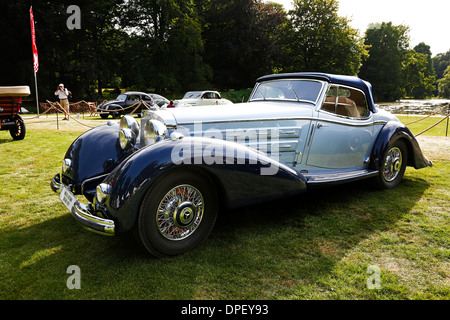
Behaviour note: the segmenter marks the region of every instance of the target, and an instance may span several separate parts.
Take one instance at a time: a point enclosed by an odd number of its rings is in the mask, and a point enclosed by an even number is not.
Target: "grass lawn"
[[[149,258],[135,243],[131,236],[106,237],[86,231],[77,224],[49,187],[50,179],[61,169],[61,160],[72,141],[88,127],[64,122],[58,131],[52,117],[27,121],[27,137],[22,141],[13,141],[5,130],[0,133],[0,299],[221,299],[428,299],[450,299],[450,179],[450,155],[436,157],[431,153],[426,153],[435,163],[435,167],[418,170],[408,168],[403,182],[394,190],[375,190],[369,182],[361,182],[305,194],[300,197],[277,201],[223,213],[206,243],[199,248],[182,256],[168,259]],[[66,283],[70,275],[66,269],[72,265],[79,266],[81,274],[81,289],[68,289]],[[102,120],[94,119],[89,124],[98,125]],[[379,289],[367,285],[378,284]]]

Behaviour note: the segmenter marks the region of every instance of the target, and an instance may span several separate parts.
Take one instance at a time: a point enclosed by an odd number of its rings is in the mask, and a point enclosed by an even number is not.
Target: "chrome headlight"
[[[106,198],[110,193],[111,189],[111,187],[110,185],[105,183],[102,183],[96,187],[96,196],[98,203],[104,203]]]
[[[70,169],[71,171],[72,165],[72,160],[67,158],[63,160],[62,171],[64,173],[69,173]]]
[[[119,136],[120,148],[125,149],[136,144],[137,136],[139,135],[139,131],[140,129],[139,124],[133,117],[126,115],[121,119],[120,123],[120,127]]]
[[[157,120],[150,120],[145,124],[144,133],[144,137],[145,145],[151,145],[155,143],[168,137],[168,130],[166,126],[161,122]]]
[[[123,150],[131,146],[134,146],[136,143],[136,136],[132,130],[128,129],[121,129],[119,133],[119,138],[120,146]]]
[[[120,121],[120,129],[130,129],[137,137],[139,134],[140,126],[136,119],[131,116],[127,115],[124,115]]]

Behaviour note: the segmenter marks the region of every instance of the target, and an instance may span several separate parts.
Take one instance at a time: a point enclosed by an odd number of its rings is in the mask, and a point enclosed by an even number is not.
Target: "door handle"
[[[318,123],[317,126],[317,128],[325,127],[329,127],[330,126],[320,123]]]

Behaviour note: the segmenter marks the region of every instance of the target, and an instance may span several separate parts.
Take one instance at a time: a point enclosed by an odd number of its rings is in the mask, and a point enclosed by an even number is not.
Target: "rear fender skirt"
[[[432,162],[425,157],[421,150],[419,145],[412,132],[402,123],[395,121],[390,121],[382,128],[375,142],[371,155],[370,168],[378,170],[381,166],[381,162],[388,149],[389,144],[401,138],[406,144],[408,148],[408,161],[407,165],[418,169],[423,168],[428,166],[432,166]]]
[[[134,224],[140,208],[141,203],[148,189],[159,179],[163,179],[168,174],[181,170],[197,170],[200,174],[204,174],[214,181],[222,205],[228,208],[232,208],[288,196],[306,191],[306,178],[294,169],[255,151],[239,144],[217,139],[187,137],[180,140],[165,140],[139,150],[116,168],[104,181],[112,186],[111,191],[106,203],[110,215],[120,222],[118,226],[120,231],[130,230]]]

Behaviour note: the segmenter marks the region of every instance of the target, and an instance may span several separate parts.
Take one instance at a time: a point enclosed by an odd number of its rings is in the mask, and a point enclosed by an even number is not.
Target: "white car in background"
[[[184,95],[183,99],[174,101],[175,107],[189,107],[196,106],[215,105],[219,105],[234,104],[230,100],[224,99],[221,96],[218,91],[189,91]]]

